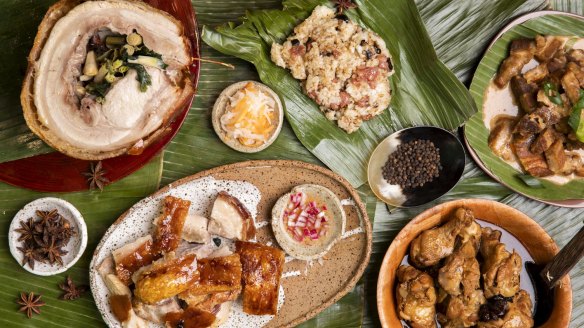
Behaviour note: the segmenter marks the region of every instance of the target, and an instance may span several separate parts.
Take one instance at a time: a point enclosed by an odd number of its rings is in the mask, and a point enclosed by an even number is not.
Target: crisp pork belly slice
[[[136,300],[134,300],[133,305],[134,310],[138,316],[146,320],[156,323],[161,324],[165,324],[164,317],[167,313],[182,311],[178,303],[176,298],[173,297],[159,302],[154,304],[146,304]]]
[[[210,239],[210,235],[207,229],[208,227],[208,219],[202,216],[194,214],[196,215],[188,215],[184,223],[182,234],[182,239],[183,239],[189,242],[200,243],[207,243]]]
[[[136,283],[134,294],[137,299],[147,304],[152,304],[174,296],[190,288],[193,284],[199,280],[199,272],[197,269],[197,260],[195,254],[189,254],[179,258],[175,258],[171,256],[155,263],[147,269],[143,270],[139,278]]]
[[[173,251],[177,248],[182,238],[182,233],[184,225],[189,209],[191,203],[192,202],[171,196],[166,196],[164,200],[163,211],[162,215],[156,219],[154,223],[156,227],[154,239],[155,250],[161,253],[165,253]]]
[[[203,295],[214,293],[230,291],[237,291],[241,290],[242,272],[242,266],[239,254],[233,254],[228,256],[211,258],[199,259],[197,265],[200,277],[189,289],[179,295],[179,298],[184,300],[190,296]]]
[[[117,249],[112,252],[113,258],[115,262],[115,271],[121,281],[128,285],[132,283],[131,276],[142,267],[150,264],[159,256],[154,253],[152,235],[147,235],[136,240]]]
[[[510,145],[512,140],[512,135],[514,126],[516,122],[515,118],[504,116],[500,116],[495,118],[495,122],[494,126],[489,135],[488,142],[489,148],[498,156],[506,160],[511,160],[514,156],[511,149]]]
[[[240,254],[243,272],[242,282],[243,284],[243,312],[256,315],[273,315],[277,314],[277,310],[280,280],[282,275],[283,267],[285,260],[285,256],[284,252],[276,248],[255,243],[236,241],[236,252]]]
[[[249,212],[241,202],[236,198],[223,191],[221,191],[214,202],[211,214],[211,220],[208,227],[210,233],[230,239],[244,240],[244,241],[252,239],[255,237],[255,229],[254,222]]]
[[[190,307],[183,310],[176,312],[168,313],[165,317],[166,327],[171,328],[179,327],[192,328],[203,328],[212,327],[216,321],[216,316],[212,313],[195,308]]]
[[[215,293],[203,295],[192,295],[185,293],[179,295],[179,298],[186,302],[189,305],[187,306],[196,308],[213,313],[217,312],[218,308],[221,304],[229,301],[233,301],[237,299],[241,292],[240,290],[234,290],[236,291],[231,291]]]
[[[106,272],[103,261],[100,269],[105,269],[99,274],[101,274],[105,284],[110,293],[109,300],[114,315],[122,324],[122,328],[144,328],[148,327],[147,322],[137,315],[131,303],[132,294],[129,288],[115,274]]]

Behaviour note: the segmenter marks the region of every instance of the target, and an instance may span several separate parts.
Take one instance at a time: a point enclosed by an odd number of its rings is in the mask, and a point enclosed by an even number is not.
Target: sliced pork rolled
[[[31,130],[52,147],[69,156],[87,160],[98,160],[126,154],[138,154],[162,135],[171,121],[190,100],[194,94],[194,87],[188,70],[192,62],[190,45],[181,23],[167,13],[136,0],[100,0],[94,1],[62,0],[50,8],[41,24],[29,57],[29,66],[20,97],[26,121]]]

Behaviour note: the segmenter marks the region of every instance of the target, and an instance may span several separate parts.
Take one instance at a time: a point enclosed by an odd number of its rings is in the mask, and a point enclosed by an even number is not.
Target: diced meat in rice
[[[290,70],[294,78],[301,80],[305,93],[319,105],[328,120],[337,121],[338,126],[349,133],[357,131],[363,121],[368,120],[381,113],[389,106],[391,95],[389,77],[393,72],[389,53],[383,40],[373,32],[345,19],[337,18],[334,10],[325,6],[317,6],[309,18],[294,28],[294,33],[282,44],[273,43],[271,52],[272,61],[282,67]]]

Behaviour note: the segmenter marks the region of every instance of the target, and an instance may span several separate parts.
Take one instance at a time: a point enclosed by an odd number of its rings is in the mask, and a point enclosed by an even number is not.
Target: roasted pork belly
[[[189,242],[200,243],[207,243],[210,239],[210,235],[207,229],[208,227],[208,219],[202,216],[198,215],[188,215],[184,223],[182,234],[182,239],[183,239]]]
[[[526,79],[520,76],[515,76],[511,78],[510,87],[515,97],[519,103],[520,108],[527,113],[531,113],[536,109],[537,105],[537,99],[536,99],[538,87],[535,85],[527,82]]]
[[[544,130],[548,126],[550,126],[559,122],[560,118],[559,114],[551,110],[550,108],[544,106],[537,109],[533,112],[522,117],[517,124],[514,132],[518,133],[523,136],[530,136],[539,133]]]
[[[552,128],[547,128],[539,134],[531,146],[530,149],[531,153],[540,154],[547,150],[558,138],[557,132]]]
[[[535,44],[532,40],[526,39],[519,39],[513,41],[511,45],[510,56],[504,60],[499,69],[499,71],[494,81],[497,86],[501,88],[505,86],[510,80],[514,76],[520,73],[523,67],[532,60],[536,49]]]
[[[564,89],[571,103],[574,104],[579,100],[580,96],[580,83],[572,71],[567,71],[562,78],[561,82]]]
[[[222,292],[203,295],[191,295],[187,292],[179,294],[179,298],[180,298],[187,303],[189,307],[194,307],[206,311],[214,313],[217,311],[218,306],[224,303],[229,301],[233,301],[237,299],[241,292],[240,290],[235,290],[233,291]]]
[[[183,311],[172,312],[167,314],[164,319],[166,323],[166,327],[171,328],[176,328],[180,327],[185,328],[204,328],[212,326],[216,319],[215,315],[212,313],[198,309],[189,307]]]
[[[140,276],[137,279],[134,295],[142,302],[148,304],[152,304],[174,296],[190,288],[199,278],[199,272],[197,269],[197,260],[195,254],[190,254],[175,259],[172,252],[167,258],[161,259],[142,271]]]
[[[530,174],[536,177],[543,177],[548,176],[553,174],[545,160],[543,154],[535,154],[530,151],[530,148],[535,138],[535,135],[523,136],[516,134],[514,136],[512,145],[515,153],[522,167],[526,171]]]
[[[255,243],[238,241],[236,243],[236,252],[240,254],[243,271],[243,309],[245,313],[257,315],[275,315],[277,311],[279,288],[286,253],[276,248]]]
[[[504,116],[500,116],[495,119],[494,126],[491,131],[489,135],[488,142],[489,147],[497,156],[501,157],[506,160],[510,160],[514,157],[512,150],[510,146],[513,134],[513,130],[516,122],[515,118]]]
[[[156,252],[165,253],[174,251],[178,246],[182,238],[182,233],[184,224],[189,211],[190,201],[185,200],[171,196],[166,196],[164,200],[163,210],[163,214],[155,220],[156,231],[154,237],[154,244]]]
[[[537,35],[535,38],[536,49],[534,54],[536,59],[541,62],[546,62],[553,58],[562,48],[564,44],[562,40],[556,37],[552,36],[545,36]]]
[[[240,201],[226,192],[221,191],[214,202],[211,214],[211,220],[208,227],[209,233],[221,236],[230,239],[234,239],[246,241],[255,238],[255,228],[253,219],[250,213]]]
[[[567,164],[567,158],[563,144],[562,140],[556,140],[545,152],[545,156],[550,170],[556,174],[570,173]]]
[[[145,236],[137,239],[133,242],[125,245],[117,249],[112,252],[113,258],[115,262],[115,269],[116,273],[122,282],[129,286],[132,282],[131,276],[142,267],[150,264],[159,257],[154,251],[153,246],[153,241],[150,235]]]
[[[537,66],[531,69],[525,73],[523,75],[527,83],[536,83],[542,81],[548,74],[549,73],[548,68],[546,63],[542,63]]]
[[[233,254],[225,257],[206,258],[198,260],[198,269],[200,277],[197,281],[184,292],[178,296],[185,301],[189,296],[204,295],[214,293],[230,291],[236,291],[241,290],[242,272],[242,265],[239,254]]]
[[[178,303],[177,299],[173,297],[159,302],[154,304],[146,304],[142,302],[135,300],[133,302],[133,308],[137,315],[146,320],[156,323],[161,324],[165,324],[164,318],[167,313],[180,311],[182,309]]]
[[[567,53],[567,57],[568,61],[578,64],[580,66],[584,67],[584,50],[582,49],[572,49]]]

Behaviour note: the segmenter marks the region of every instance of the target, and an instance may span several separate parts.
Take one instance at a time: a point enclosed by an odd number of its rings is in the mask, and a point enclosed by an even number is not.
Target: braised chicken
[[[513,41],[509,57],[504,60],[493,83],[500,88],[505,87],[510,80],[509,87],[516,103],[520,110],[516,117],[503,118],[499,115],[492,119],[488,145],[493,153],[506,161],[517,161],[525,172],[536,177],[549,177],[554,175],[572,177],[580,176],[584,169],[579,157],[572,151],[584,149],[584,134],[584,130],[576,133],[575,129],[581,129],[580,119],[584,118],[579,114],[584,102],[584,49],[565,49],[566,38],[537,35],[534,40],[520,39]],[[537,61],[537,65],[527,70],[523,69],[527,59]]]
[[[480,252],[484,260],[481,270],[483,279],[485,297],[489,298],[497,295],[501,295],[505,297],[512,297],[519,291],[520,285],[520,274],[522,266],[522,261],[520,256],[514,251],[511,253],[507,251],[504,244],[500,242],[501,232],[490,228],[483,228],[481,241]]]
[[[479,289],[473,290],[467,293],[456,296],[449,295],[443,302],[443,305],[447,311],[438,314],[437,318],[443,328],[454,328],[475,327],[479,319],[478,315],[480,307],[485,301],[482,290]]]
[[[436,309],[435,311],[436,297],[436,292],[434,286],[434,282],[431,276],[410,266],[402,266],[397,269],[397,278],[398,284],[396,292],[398,312],[400,317],[408,322],[412,328],[432,328],[437,326],[435,321]]]
[[[479,328],[530,328],[534,326],[534,322],[532,318],[532,302],[528,292],[521,290],[516,294],[515,294],[511,301],[507,303],[505,313],[502,318],[498,318],[494,320],[486,321],[481,321],[477,324]]]
[[[434,265],[444,258],[451,254],[455,245],[456,239],[464,228],[469,227],[473,222],[474,218],[471,211],[463,208],[460,208],[455,211],[453,218],[443,225],[437,228],[423,231],[420,235],[413,240],[410,247],[410,259],[417,267],[422,268]]]

